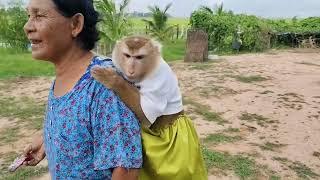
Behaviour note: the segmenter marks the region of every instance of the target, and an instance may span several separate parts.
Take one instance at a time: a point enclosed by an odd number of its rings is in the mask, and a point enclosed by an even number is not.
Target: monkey
[[[131,108],[143,125],[147,127],[155,127],[170,125],[181,114],[183,114],[183,105],[177,78],[169,66],[163,59],[161,55],[161,44],[155,40],[145,36],[130,36],[124,38],[116,43],[112,53],[112,60],[117,70],[119,70],[124,76],[124,78],[134,84],[127,83],[125,80],[118,76],[114,70],[110,69],[93,68],[91,72],[94,78],[109,88],[115,91],[129,108]],[[159,100],[156,102],[151,102],[155,99]],[[132,85],[140,87],[140,90]],[[159,105],[163,107],[158,107]]]
[[[91,68],[91,73],[94,78],[108,88],[114,91],[120,98],[136,115],[140,122],[142,129],[141,133],[143,149],[144,161],[143,166],[140,172],[139,179],[143,180],[150,179],[158,180],[167,179],[183,180],[188,179],[207,180],[207,176],[198,136],[190,119],[184,113],[181,94],[178,83],[178,80],[174,72],[161,56],[161,44],[157,41],[151,38],[144,36],[129,36],[122,39],[116,43],[112,53],[112,59],[115,70],[111,68],[95,67]],[[177,167],[172,169],[173,166]]]

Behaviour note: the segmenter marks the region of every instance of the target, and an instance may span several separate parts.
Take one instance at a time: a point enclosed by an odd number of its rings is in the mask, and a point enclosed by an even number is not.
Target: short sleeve
[[[140,101],[141,107],[145,115],[152,125],[154,123],[156,119],[162,115],[164,111],[167,106],[167,99],[164,94],[163,95],[160,91],[156,91],[152,92],[153,91],[147,92],[142,92],[144,91],[140,92]]]
[[[142,165],[142,148],[139,122],[129,108],[116,96],[114,92],[106,88],[101,84],[94,80],[95,86],[97,86],[94,91],[95,94],[92,105],[92,115],[91,119],[94,142],[94,166],[95,170],[103,170],[117,167],[132,168],[140,168]]]

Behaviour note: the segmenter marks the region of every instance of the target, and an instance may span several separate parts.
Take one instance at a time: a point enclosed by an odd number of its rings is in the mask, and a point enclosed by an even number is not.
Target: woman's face
[[[66,18],[59,13],[54,3],[50,0],[30,0],[27,7],[27,10],[29,18],[28,22],[24,25],[24,30],[27,36],[30,41],[32,49],[32,57],[36,59],[48,60],[52,60],[67,51],[73,45],[74,39],[72,36],[72,29],[71,22],[70,18]]]

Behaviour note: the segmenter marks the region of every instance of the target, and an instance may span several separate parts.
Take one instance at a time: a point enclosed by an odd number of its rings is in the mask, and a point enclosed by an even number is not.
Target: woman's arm
[[[42,130],[40,134],[36,134],[31,143],[26,146],[24,150],[23,155],[27,157],[28,161],[26,161],[25,160],[24,165],[31,166],[35,166],[44,159],[45,155],[44,142],[42,132]]]
[[[112,173],[112,180],[138,180],[139,173],[139,169],[128,169],[120,167],[118,167],[114,169]]]

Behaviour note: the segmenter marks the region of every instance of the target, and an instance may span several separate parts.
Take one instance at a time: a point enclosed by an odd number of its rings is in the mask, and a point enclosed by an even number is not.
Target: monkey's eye
[[[144,58],[144,56],[142,55],[138,56],[136,56],[136,59],[140,60]]]
[[[128,54],[124,53],[124,57],[125,56],[128,58],[132,57]]]

